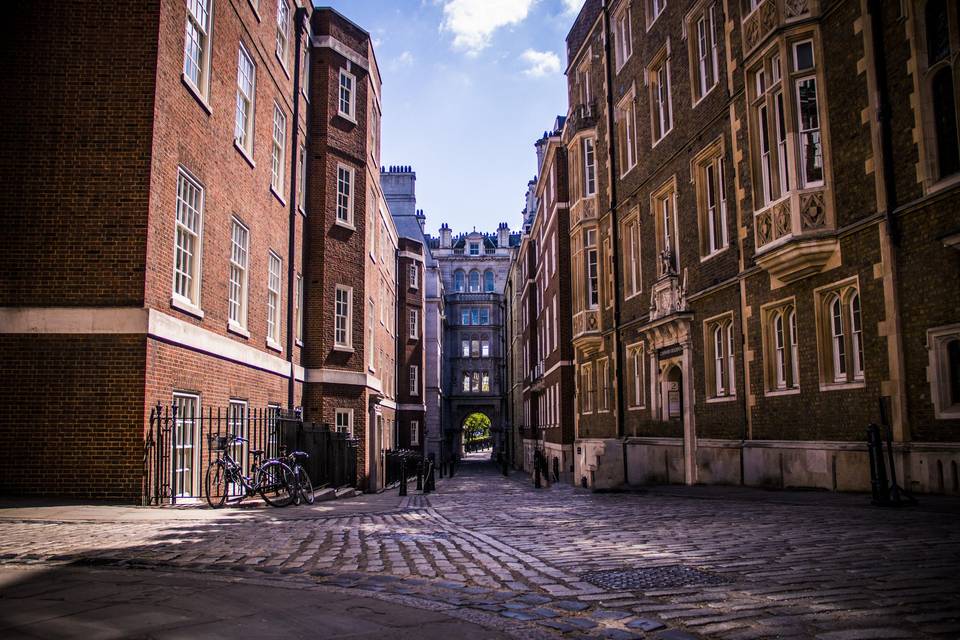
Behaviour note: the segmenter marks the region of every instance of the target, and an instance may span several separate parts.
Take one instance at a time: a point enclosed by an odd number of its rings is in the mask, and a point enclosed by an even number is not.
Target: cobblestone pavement
[[[595,494],[561,485],[536,491],[523,473],[502,478],[490,464],[465,463],[454,478],[440,481],[438,493],[398,498],[396,491],[341,502],[277,510],[131,509],[104,507],[0,510],[0,560],[8,563],[89,564],[139,568],[174,568],[248,576],[289,577],[385,598],[446,605],[475,616],[479,624],[505,623],[516,637],[691,638],[815,638],[819,640],[960,637],[960,513],[948,499],[926,498],[920,509],[884,510],[868,507],[863,496],[708,488],[667,488],[624,494]]]

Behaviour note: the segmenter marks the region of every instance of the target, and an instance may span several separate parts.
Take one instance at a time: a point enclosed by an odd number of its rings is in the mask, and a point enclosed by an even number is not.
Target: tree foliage
[[[464,421],[463,426],[465,441],[471,442],[490,438],[490,430],[491,422],[489,418],[482,413],[477,412],[469,415]]]

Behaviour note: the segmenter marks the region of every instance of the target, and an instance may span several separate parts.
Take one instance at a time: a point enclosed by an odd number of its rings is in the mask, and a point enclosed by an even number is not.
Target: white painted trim
[[[426,404],[398,404],[397,407],[398,410],[407,411],[426,411]]]
[[[288,377],[291,365],[288,361],[227,337],[210,331],[154,309],[136,308],[0,308],[0,334],[84,334],[143,335],[281,376]],[[304,368],[293,364],[295,379],[304,381]]]
[[[319,48],[329,48],[340,54],[354,64],[369,72],[369,64],[365,57],[351,49],[345,44],[333,36],[327,35],[315,36],[312,39],[312,46]]]
[[[398,251],[398,257],[402,258],[406,258],[417,261],[422,263],[424,262],[424,258],[421,254],[417,254],[412,252],[404,251]]]

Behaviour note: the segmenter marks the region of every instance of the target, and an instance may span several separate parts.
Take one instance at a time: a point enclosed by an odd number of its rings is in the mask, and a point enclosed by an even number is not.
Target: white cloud
[[[450,32],[454,35],[453,46],[471,56],[475,56],[490,44],[494,32],[500,28],[521,23],[527,16],[535,0],[447,0],[443,7],[443,19],[441,30]]]
[[[567,14],[575,15],[579,12],[584,3],[584,0],[562,0],[565,10]]]
[[[414,55],[410,51],[406,50],[401,53],[389,63],[392,69],[397,69],[410,66],[414,63]]]
[[[548,51],[538,51],[531,49],[527,49],[521,55],[521,59],[526,63],[527,67],[524,71],[525,75],[533,77],[541,77],[550,74],[560,73],[561,67],[561,62],[559,57],[556,53]]]

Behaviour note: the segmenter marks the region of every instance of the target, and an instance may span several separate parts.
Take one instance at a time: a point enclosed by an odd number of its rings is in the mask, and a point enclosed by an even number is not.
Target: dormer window
[[[480,243],[475,242],[471,242],[469,245],[469,255],[476,256],[480,255]]]

